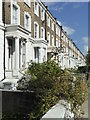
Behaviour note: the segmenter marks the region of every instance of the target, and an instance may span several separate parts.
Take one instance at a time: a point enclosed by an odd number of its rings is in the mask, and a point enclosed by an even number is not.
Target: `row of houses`
[[[80,51],[72,40],[68,35],[63,29],[63,27],[59,25],[56,18],[52,15],[45,4],[39,0],[35,0],[31,2],[30,0],[9,0],[5,2],[2,2],[2,0],[0,0],[0,59],[1,57],[0,64],[0,79],[4,85],[4,88],[6,88],[10,89],[11,87],[14,88],[17,82],[21,77],[23,72],[28,66],[31,62],[32,61],[33,61],[37,63],[41,63],[48,60],[48,59],[52,59],[56,61],[62,69],[69,68],[76,68],[79,66],[83,66],[85,65],[85,61],[84,56],[81,51]]]

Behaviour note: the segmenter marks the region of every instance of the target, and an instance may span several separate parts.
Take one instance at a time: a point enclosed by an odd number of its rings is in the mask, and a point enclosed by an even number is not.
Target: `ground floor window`
[[[35,62],[38,63],[40,62],[39,57],[40,59],[39,51],[39,47],[35,47],[34,50],[34,54]]]

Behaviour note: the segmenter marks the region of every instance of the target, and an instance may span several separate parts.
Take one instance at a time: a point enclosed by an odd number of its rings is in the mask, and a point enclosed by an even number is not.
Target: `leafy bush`
[[[53,61],[49,61],[39,64],[33,63],[29,66],[27,71],[25,72],[26,76],[25,76],[19,81],[17,89],[24,90],[34,91],[36,98],[32,101],[34,101],[32,111],[30,114],[30,119],[39,119],[54,105],[61,99],[66,99],[70,104],[71,102],[72,111],[76,114],[78,110],[80,105],[84,102],[85,98],[85,92],[86,90],[84,89],[82,81],[77,77],[75,82],[74,80],[73,82],[73,77],[71,77],[70,73],[66,70],[62,71],[60,67]]]

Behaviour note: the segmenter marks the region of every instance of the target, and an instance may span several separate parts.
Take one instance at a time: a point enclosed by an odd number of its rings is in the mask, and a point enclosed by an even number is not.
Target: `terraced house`
[[[5,26],[3,27],[0,27],[1,32],[0,33],[1,38],[2,38],[0,42],[2,42],[0,45],[0,53],[2,50],[2,57],[1,55],[2,60],[0,64],[2,66],[0,71],[4,71],[1,73],[3,77],[3,73],[4,75],[4,80],[1,82],[4,84],[4,88],[6,88],[11,89],[16,87],[17,82],[21,77],[23,73],[30,63],[33,61],[37,63],[41,63],[45,61],[47,61],[47,59],[52,59],[56,61],[62,69],[67,68],[73,68],[79,66],[77,65],[81,65],[81,66],[85,64],[84,57],[83,55],[63,29],[63,27],[59,25],[56,18],[52,15],[48,9],[47,5],[46,7],[41,1],[34,0],[32,3],[30,0],[8,0],[10,1],[6,2],[2,5],[2,2],[0,2],[0,21],[3,21]],[[0,26],[4,24],[0,22]],[[4,28],[5,27],[5,31],[4,33]],[[5,47],[3,49],[2,45],[3,46]],[[4,63],[4,68],[3,66]],[[3,78],[2,76],[1,79]]]

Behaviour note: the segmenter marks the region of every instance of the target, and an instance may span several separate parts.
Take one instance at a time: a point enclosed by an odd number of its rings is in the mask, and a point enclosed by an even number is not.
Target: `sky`
[[[47,2],[45,3],[48,7],[48,8],[55,18],[57,18],[58,23],[63,26],[63,29],[67,32],[70,37],[81,51],[85,56],[87,54],[88,46],[88,2]]]

